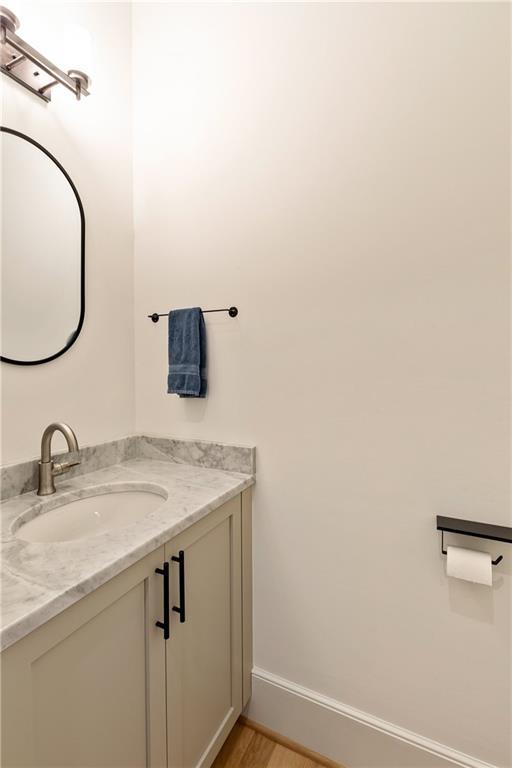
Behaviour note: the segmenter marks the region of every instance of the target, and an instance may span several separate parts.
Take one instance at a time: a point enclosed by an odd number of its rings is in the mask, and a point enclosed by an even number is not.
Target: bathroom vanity
[[[210,765],[250,696],[252,657],[251,596],[251,474],[180,464],[150,438],[128,438],[140,442],[126,450],[136,457],[61,482],[55,495],[42,501],[31,491],[2,503],[3,546],[2,701],[2,766],[84,766],[93,767],[164,766],[176,768]],[[75,501],[114,494],[121,506],[131,491],[138,493],[161,495],[155,509],[123,527],[117,521],[110,530],[61,541],[58,526],[25,539],[33,522],[73,508]],[[156,459],[141,454],[141,441],[145,441],[142,453],[165,454]]]

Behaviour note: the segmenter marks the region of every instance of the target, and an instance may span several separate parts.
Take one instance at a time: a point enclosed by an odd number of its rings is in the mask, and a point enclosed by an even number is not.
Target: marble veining
[[[0,569],[1,586],[0,599],[0,649],[6,648],[112,578],[254,483],[253,474],[205,468],[167,459],[163,461],[138,455],[133,451],[132,457],[110,466],[73,477],[66,475],[58,479],[57,493],[49,499],[41,500],[34,491],[6,500],[1,504]],[[162,504],[143,518],[125,527],[82,539],[47,543],[28,542],[16,537],[16,530],[22,523],[73,498],[80,498],[93,492],[121,490],[128,482],[131,488],[147,489],[149,483],[162,488]]]
[[[76,458],[80,461],[79,465],[73,468],[66,474],[66,478],[73,478],[96,470],[105,467],[114,465],[135,456],[136,442],[132,436],[91,446],[80,447],[79,453],[65,453],[66,457]],[[29,461],[0,467],[0,499],[6,499],[35,490],[38,483],[38,458]],[[63,455],[62,451],[52,453],[54,457]]]
[[[141,435],[137,437],[138,441],[136,452],[137,457],[152,458],[208,468],[251,474],[255,473],[255,449],[250,447],[231,445],[207,441],[164,438]]]
[[[231,445],[208,441],[188,440],[140,435],[132,435],[124,438],[95,445],[82,447],[76,456],[81,462],[66,474],[66,478],[75,478],[103,468],[110,467],[131,459],[146,458],[201,467],[248,474],[255,474],[255,447]],[[38,458],[29,461],[0,467],[0,499],[8,499],[35,490],[38,482]],[[75,454],[66,454],[66,457],[75,457]],[[61,452],[53,454],[59,457]],[[61,478],[56,481],[61,485]]]

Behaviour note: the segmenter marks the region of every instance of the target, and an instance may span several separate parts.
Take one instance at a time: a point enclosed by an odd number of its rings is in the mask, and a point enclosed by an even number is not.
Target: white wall
[[[451,3],[244,4],[134,4],[134,69],[136,424],[138,431],[257,444],[258,478],[255,505],[255,664],[264,670],[491,763],[509,765],[510,689],[510,557],[501,568],[493,590],[447,580],[434,523],[436,512],[510,524],[508,415],[509,31],[507,4]],[[209,308],[238,305],[240,317],[209,316],[210,396],[206,401],[184,401],[166,394],[166,324],[152,325],[146,314],[196,304]]]
[[[83,330],[74,346],[60,358],[43,366],[23,367],[2,364],[2,462],[7,463],[34,457],[39,453],[42,430],[52,420],[65,420],[73,426],[81,444],[94,443],[124,435],[133,430],[134,400],[133,363],[133,269],[130,64],[131,60],[131,11],[129,3],[45,3],[10,0],[8,6],[21,20],[20,35],[37,44],[63,68],[84,68],[93,77],[93,96],[78,103],[69,92],[56,90],[49,106],[2,75],[2,124],[28,134],[42,144],[64,165],[78,189],[86,214],[86,315]]]
[[[78,104],[64,91],[48,107],[2,77],[2,123],[32,135],[58,157],[77,184],[87,216],[87,314],[83,332],[71,351],[48,365],[25,368],[1,365],[3,459],[5,463],[36,456],[43,427],[54,418],[70,421],[83,445],[124,435],[135,428],[159,434],[251,443],[258,445],[258,482],[255,500],[255,663],[269,679],[274,675],[360,710],[499,766],[510,763],[510,557],[500,568],[493,591],[446,580],[433,521],[437,512],[510,524],[508,400],[509,8],[501,3],[134,4],[134,115],[130,91],[130,9],[127,3],[9,3],[27,29],[71,21],[90,32],[93,97]],[[166,325],[150,323],[147,313],[195,304],[213,308],[235,303],[240,317],[209,316],[210,396],[206,401],[183,402],[166,394]],[[133,314],[131,129],[133,115],[135,159],[135,308]],[[137,397],[134,410],[133,347],[134,317]]]

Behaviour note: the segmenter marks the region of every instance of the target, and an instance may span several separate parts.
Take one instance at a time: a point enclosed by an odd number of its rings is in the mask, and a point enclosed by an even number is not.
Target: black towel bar
[[[222,312],[227,312],[230,317],[234,318],[238,315],[238,311],[237,307],[233,306],[229,308],[216,309],[208,310],[202,310],[203,314],[207,313]],[[154,323],[158,323],[160,317],[167,317],[169,313],[154,313],[146,317],[150,318]]]

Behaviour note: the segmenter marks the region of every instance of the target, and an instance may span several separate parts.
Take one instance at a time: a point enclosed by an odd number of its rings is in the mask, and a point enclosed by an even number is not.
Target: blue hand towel
[[[169,366],[168,371],[168,393],[177,394],[181,397],[205,397],[207,388],[206,371],[206,330],[202,310],[198,307],[186,309],[169,311],[168,342]]]

